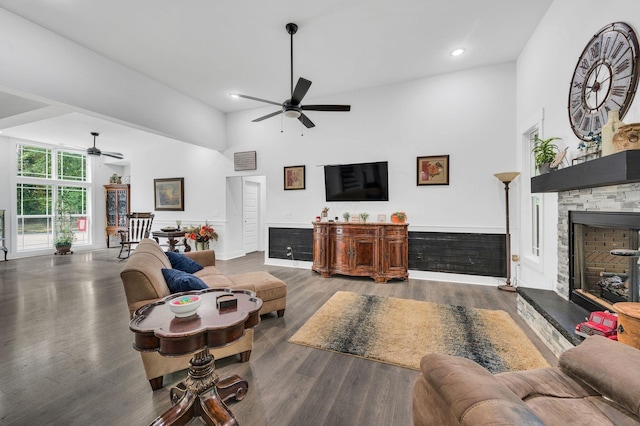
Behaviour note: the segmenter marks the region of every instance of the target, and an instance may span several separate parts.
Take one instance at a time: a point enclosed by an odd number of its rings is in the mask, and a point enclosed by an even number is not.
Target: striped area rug
[[[418,370],[421,357],[428,353],[441,353],[465,357],[478,363],[493,373],[531,369],[550,366],[506,311],[469,308],[414,300],[375,296],[348,292],[336,292],[289,340],[289,342]]]

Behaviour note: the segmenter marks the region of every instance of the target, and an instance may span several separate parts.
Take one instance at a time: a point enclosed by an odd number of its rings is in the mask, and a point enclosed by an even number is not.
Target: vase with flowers
[[[197,251],[204,250],[208,250],[210,240],[218,241],[218,235],[214,228],[209,225],[206,221],[204,225],[194,226],[189,227],[185,231],[185,239],[195,241],[195,246]]]

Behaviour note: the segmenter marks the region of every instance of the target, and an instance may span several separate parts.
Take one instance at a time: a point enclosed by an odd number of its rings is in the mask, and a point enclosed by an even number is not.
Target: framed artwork
[[[154,209],[157,211],[184,211],[184,178],[167,178],[163,179],[154,179]]]
[[[257,166],[256,155],[256,151],[247,151],[243,152],[234,152],[234,171],[256,170]]]
[[[417,157],[417,186],[426,185],[449,185],[449,155],[442,155],[438,156],[433,156]]]
[[[284,167],[284,190],[305,190],[305,165],[297,166]]]

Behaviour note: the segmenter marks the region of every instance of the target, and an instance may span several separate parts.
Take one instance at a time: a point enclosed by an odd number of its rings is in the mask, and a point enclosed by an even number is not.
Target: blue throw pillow
[[[162,273],[171,293],[176,293],[185,291],[207,289],[207,285],[199,278],[191,274],[175,269],[167,269],[163,268]]]
[[[175,269],[186,272],[191,274],[203,269],[203,266],[183,254],[172,252],[165,252],[171,264],[173,269]]]

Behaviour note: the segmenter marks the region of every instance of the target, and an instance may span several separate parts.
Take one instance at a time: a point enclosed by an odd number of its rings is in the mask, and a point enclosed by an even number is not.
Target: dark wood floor
[[[124,263],[116,259],[117,249],[105,249],[64,256],[46,256],[0,262],[0,425],[145,425],[170,407],[169,386],[184,378],[184,371],[165,377],[165,388],[152,392],[145,377],[139,355],[132,347],[132,334],[128,329],[128,312],[119,273]],[[237,373],[249,380],[249,394],[242,402],[230,404],[241,425],[410,425],[412,385],[418,373],[411,370],[287,343],[288,338],[336,291],[342,290],[508,311],[552,365],[558,362],[516,313],[516,295],[490,287],[414,280],[376,284],[370,279],[341,277],[324,279],[305,269],[263,266],[263,253],[255,253],[240,259],[218,262],[225,274],[265,269],[288,283],[288,303],[284,319],[267,314],[256,330],[254,348],[249,363],[239,363],[234,357],[216,361],[220,375]]]

